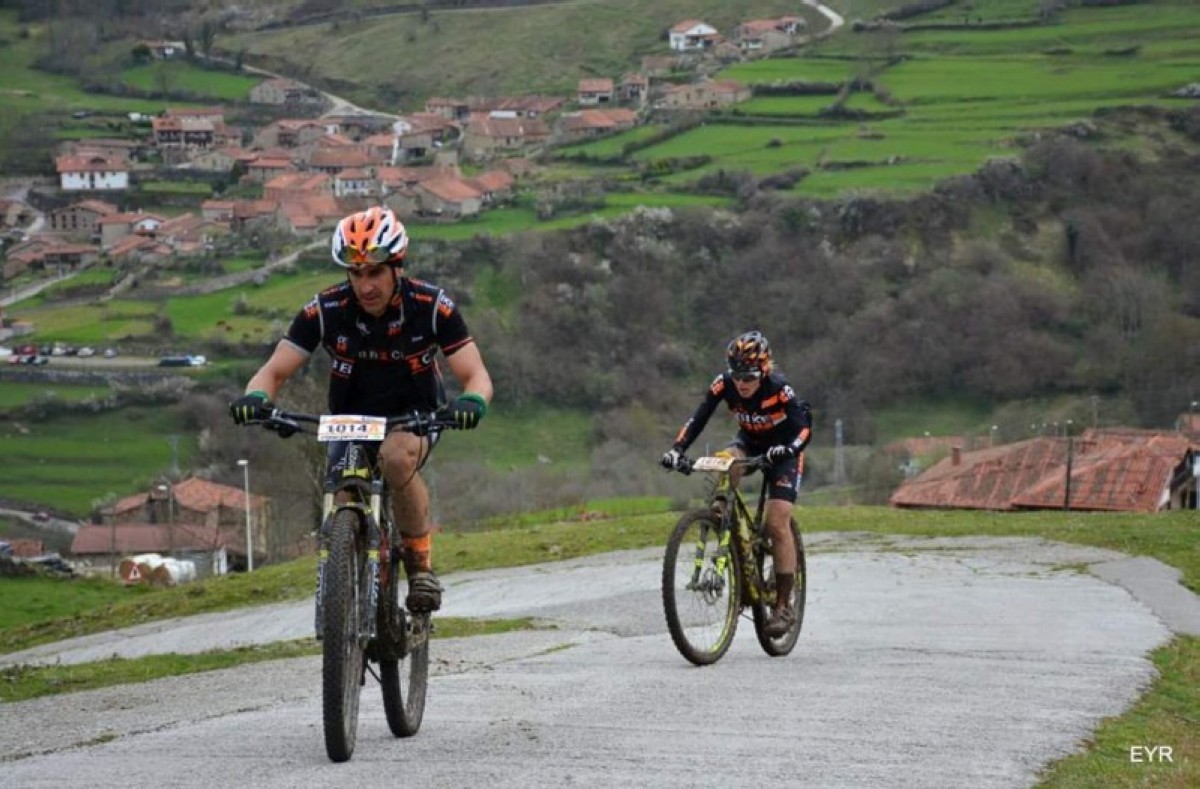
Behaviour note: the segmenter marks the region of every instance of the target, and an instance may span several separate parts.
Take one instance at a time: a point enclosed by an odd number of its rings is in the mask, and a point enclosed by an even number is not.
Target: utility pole
[[[172,453],[172,461],[169,473],[172,480],[176,480],[180,477],[180,472],[178,454],[178,448],[179,436],[176,434],[171,434],[167,436],[167,440],[171,447]]]
[[[840,418],[835,421],[835,452],[833,476],[833,480],[834,484],[842,484],[846,481],[845,458],[843,439],[843,422]]]
[[[1098,410],[1099,396],[1093,394],[1090,399],[1092,407],[1092,426],[1094,430],[1098,425]]]
[[[249,459],[238,459],[237,464],[243,468],[244,476],[244,497],[246,544],[247,572],[253,572],[253,545],[251,521],[251,512],[249,486]]]
[[[1065,482],[1065,492],[1063,510],[1069,510],[1071,505],[1071,480],[1073,461],[1073,436],[1068,436],[1067,449],[1067,456]]]

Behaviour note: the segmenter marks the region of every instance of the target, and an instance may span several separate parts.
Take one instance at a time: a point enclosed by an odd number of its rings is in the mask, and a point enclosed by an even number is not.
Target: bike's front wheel
[[[739,586],[736,582],[736,568],[728,532],[708,509],[686,513],[677,523],[667,543],[662,574],[662,596],[667,626],[674,644],[683,657],[697,665],[709,665],[720,659],[730,647],[736,630],[740,603]]]
[[[324,736],[328,757],[336,763],[349,760],[355,748],[359,703],[364,667],[364,642],[360,635],[360,610],[366,599],[365,580],[365,552],[358,514],[350,510],[343,510],[335,514],[328,540],[328,552],[323,575],[323,658],[322,675]]]
[[[774,563],[769,539],[755,557],[760,586],[768,594],[753,607],[753,617],[757,638],[762,649],[770,656],[785,656],[794,649],[802,628],[805,610],[807,583],[806,554],[798,525],[793,517],[790,524],[796,550],[796,571],[791,603],[795,615],[795,623],[785,634],[773,639],[766,632],[766,626],[772,612],[772,605],[775,595]]]
[[[399,602],[400,581],[396,572],[398,568],[394,568],[388,588],[386,606],[380,607],[396,613],[396,622],[401,634],[402,651],[394,659],[390,656],[379,661],[380,682],[386,717],[390,729],[396,737],[410,737],[418,732],[423,718],[428,674],[431,619],[430,613],[415,613],[404,611]]]

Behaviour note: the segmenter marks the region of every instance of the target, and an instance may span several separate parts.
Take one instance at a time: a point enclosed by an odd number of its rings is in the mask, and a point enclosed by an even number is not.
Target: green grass
[[[231,102],[247,101],[251,89],[262,82],[264,78],[202,68],[182,60],[170,60],[151,63],[125,70],[121,75],[122,83],[147,92],[160,92],[165,84],[170,91],[188,93],[196,96]]]
[[[195,450],[196,436],[184,432],[169,408],[127,408],[99,415],[81,414],[64,415],[49,422],[6,422],[0,425],[0,486],[8,497],[28,502],[51,504],[59,510],[83,517],[90,512],[94,500],[111,493],[124,496],[145,488],[149,481],[169,468],[172,460],[168,436],[174,434],[182,435],[179,445],[181,467],[186,467]]]
[[[436,451],[439,462],[447,460],[462,461],[481,458],[487,467],[500,470],[537,464],[539,454],[547,451],[544,447],[554,447],[552,460],[557,467],[586,468],[590,457],[592,425],[591,416],[585,412],[548,408],[509,412],[502,408],[493,408],[476,432],[479,438],[473,433],[469,442],[451,433],[442,438]],[[487,450],[481,450],[480,441],[487,441]]]
[[[148,336],[153,332],[153,322],[158,309],[154,303],[125,300],[116,300],[100,304],[60,306],[36,298],[18,303],[7,313],[15,319],[29,321],[34,324],[34,333],[30,336],[37,342],[44,340],[59,340],[79,345],[106,345],[130,337]]]
[[[78,385],[67,383],[40,383],[5,381],[0,388],[0,412],[21,408],[36,400],[52,399],[58,402],[68,403],[79,402],[94,398],[102,398],[112,392],[108,386]]]
[[[582,75],[618,76],[636,65],[641,54],[668,51],[661,33],[682,19],[700,18],[723,30],[748,17],[766,17],[798,12],[798,5],[788,0],[747,0],[733,5],[721,0],[607,0],[602,3],[566,3],[509,10],[434,12],[423,22],[419,14],[374,16],[368,26],[346,24],[339,28],[325,24],[279,31],[265,31],[220,37],[218,46],[233,51],[244,46],[250,51],[289,61],[297,67],[306,61],[303,53],[321,52],[320,71],[325,76],[362,86],[355,95],[378,106],[390,106],[384,95],[404,96],[403,112],[419,109],[429,95],[508,95],[539,92],[572,97]],[[486,46],[462,47],[464,41],[488,42]],[[799,12],[817,18],[807,8]]]
[[[159,194],[190,195],[207,197],[212,194],[212,188],[209,184],[183,181],[146,181],[139,183],[138,188],[149,199],[153,199],[154,195]]]
[[[157,113],[165,107],[163,102],[87,93],[82,90],[77,80],[70,77],[36,70],[30,67],[42,51],[45,31],[41,25],[24,26],[18,23],[16,11],[0,9],[0,38],[8,42],[0,47],[0,73],[4,74],[3,87],[0,91],[0,115],[8,116],[35,113],[72,111],[78,109]],[[24,28],[31,34],[26,38],[21,38],[20,32]]]

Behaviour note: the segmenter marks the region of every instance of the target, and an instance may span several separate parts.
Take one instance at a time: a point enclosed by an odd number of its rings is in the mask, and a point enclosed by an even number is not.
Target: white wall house
[[[706,23],[695,20],[687,20],[674,25],[669,32],[669,45],[672,50],[681,51],[691,51],[707,49],[715,44],[719,34],[716,29]]]
[[[86,191],[99,190],[112,191],[129,189],[129,174],[127,165],[101,156],[60,156],[56,161],[56,168],[60,176],[60,188],[65,191]]]

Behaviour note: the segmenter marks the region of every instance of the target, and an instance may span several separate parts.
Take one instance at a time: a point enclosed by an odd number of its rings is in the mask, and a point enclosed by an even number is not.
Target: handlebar
[[[305,426],[319,424],[321,416],[299,412],[291,412],[273,407],[266,418],[252,421],[246,423],[260,425],[265,429],[278,433],[283,439],[298,433],[314,434],[318,431]],[[397,429],[423,435],[434,429],[460,429],[458,423],[436,412],[420,411],[415,410],[407,414],[385,418],[387,430]]]
[[[743,458],[734,458],[731,467],[736,467],[747,468],[753,470],[762,470],[768,468],[771,464],[766,455],[760,455]],[[677,465],[674,470],[685,475],[690,475],[693,471],[693,466],[696,459],[681,455]]]

